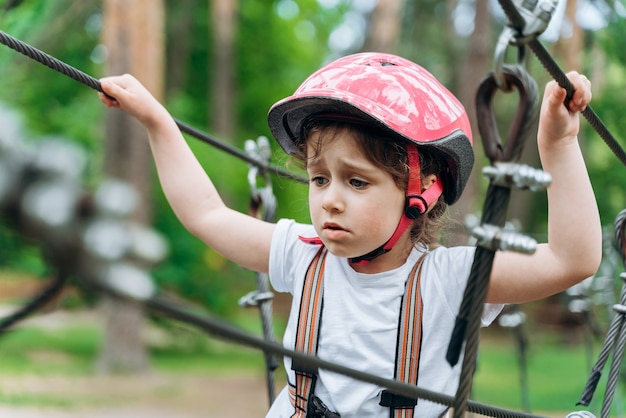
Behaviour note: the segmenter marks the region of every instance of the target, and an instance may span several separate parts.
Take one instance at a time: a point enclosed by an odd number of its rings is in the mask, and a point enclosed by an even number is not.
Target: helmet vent
[[[366,63],[363,65],[368,66],[372,66],[379,65],[383,67],[388,66],[396,66],[396,64],[388,61],[374,61],[374,63]]]

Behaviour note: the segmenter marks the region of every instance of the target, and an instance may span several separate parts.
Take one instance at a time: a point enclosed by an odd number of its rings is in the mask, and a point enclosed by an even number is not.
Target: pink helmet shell
[[[324,66],[307,78],[292,95],[274,104],[269,111],[268,120],[270,129],[282,148],[291,155],[297,148],[295,143],[302,134],[303,123],[310,116],[333,113],[353,116],[368,121],[372,126],[390,132],[393,136],[414,142],[419,146],[437,152],[448,160],[447,172],[444,176],[444,197],[447,203],[452,204],[458,199],[470,174],[474,159],[470,124],[465,109],[458,99],[431,74],[420,66],[406,59],[394,55],[382,53],[359,53],[338,59]]]

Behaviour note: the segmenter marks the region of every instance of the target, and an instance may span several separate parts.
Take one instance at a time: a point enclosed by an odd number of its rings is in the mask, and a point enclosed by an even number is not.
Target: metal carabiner
[[[494,73],[496,82],[499,87],[504,90],[510,87],[505,85],[505,81],[503,73],[503,68],[507,47],[511,45],[517,46],[518,50],[517,65],[525,65],[527,57],[526,50],[526,44],[537,37],[547,29],[553,13],[559,0],[543,0],[539,2],[536,0],[518,0],[514,3],[519,14],[518,19],[510,22],[504,28],[498,40],[494,55]]]
[[[558,0],[542,0],[538,2],[537,0],[524,0],[518,5],[518,9],[524,19],[525,23],[519,32],[520,36],[518,42],[526,43],[529,40],[535,38],[544,32],[547,28],[558,3]]]
[[[537,85],[534,79],[520,66],[504,65],[502,69],[504,80],[507,86],[513,87],[519,92],[519,104],[508,133],[506,142],[503,146],[498,130],[492,104],[495,93],[499,88],[494,73],[488,74],[478,88],[476,98],[476,108],[478,128],[481,136],[485,153],[492,163],[499,162],[509,162],[516,161],[520,156],[524,142],[531,128],[537,120],[538,112],[538,100]],[[503,91],[511,91],[512,88]]]
[[[268,221],[273,221],[275,216],[277,203],[273,192],[271,179],[268,172],[259,168],[259,166],[250,164],[248,175],[248,181],[251,191],[250,214],[256,217],[261,206],[263,207],[264,211],[262,218]],[[250,139],[245,142],[245,151],[249,156],[262,163],[268,166],[271,153],[268,137],[263,136],[259,136],[256,141]],[[263,181],[263,185],[259,188],[258,181],[261,177]]]
[[[527,59],[526,48],[524,44],[517,44],[516,41],[518,39],[516,30],[511,27],[506,26],[500,36],[496,45],[494,56],[494,78],[497,86],[504,91],[510,91],[511,86],[507,85],[504,73],[504,63],[507,49],[509,45],[516,45],[518,49],[517,60],[517,65],[525,67]]]

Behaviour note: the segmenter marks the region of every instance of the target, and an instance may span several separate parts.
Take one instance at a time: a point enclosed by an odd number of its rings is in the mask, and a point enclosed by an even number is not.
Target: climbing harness
[[[422,320],[423,304],[420,291],[421,268],[427,253],[424,253],[415,264],[410,273],[405,286],[405,293],[402,299],[398,325],[398,334],[396,350],[394,380],[417,386],[422,330]],[[323,287],[325,263],[327,252],[326,247],[322,246],[314,257],[307,270],[303,286],[296,332],[295,350],[311,355],[317,355],[323,306]],[[301,418],[315,416],[307,414],[310,410],[318,374],[317,369],[302,365],[292,359],[292,368],[295,373],[295,385],[289,388],[290,399],[296,410],[292,418]],[[390,407],[390,418],[412,418],[417,399],[399,394],[386,389],[381,392],[380,406]]]
[[[245,144],[246,153],[261,164],[255,165],[251,164],[249,168],[248,177],[251,193],[249,209],[249,214],[254,217],[258,217],[261,211],[261,217],[264,221],[271,222],[275,221],[277,203],[272,188],[272,183],[267,171],[261,168],[268,166],[271,153],[269,141],[266,137],[262,136],[255,141],[247,140]],[[239,305],[243,307],[250,307],[255,306],[259,309],[264,337],[269,341],[275,341],[272,319],[272,302],[274,295],[270,290],[268,274],[256,272],[256,289],[239,299]],[[279,364],[275,355],[270,352],[265,352],[267,390],[270,406],[275,400],[274,386],[274,373]],[[258,185],[259,177],[263,179],[263,187]]]

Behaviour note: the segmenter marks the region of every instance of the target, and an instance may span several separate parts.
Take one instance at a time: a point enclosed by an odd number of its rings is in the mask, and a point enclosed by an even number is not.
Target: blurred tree
[[[92,139],[98,137],[99,105],[94,101],[93,92],[70,79],[62,76],[2,45],[0,49],[0,101],[20,114],[24,123],[24,141],[29,142],[51,135],[56,135],[78,143],[90,152],[98,152],[101,143]],[[18,2],[6,3],[4,9],[0,11],[0,25],[4,31],[88,73],[96,72],[99,66],[97,62],[91,59],[91,53],[99,41],[94,33],[92,17],[98,14],[100,0],[86,0],[82,2],[60,0],[53,2]],[[0,262],[3,266],[41,276],[49,275],[50,268],[41,260],[39,243],[25,243],[15,232],[6,230],[6,226],[0,219]],[[99,168],[97,164],[89,164],[86,181],[91,182]],[[67,37],[65,33],[72,33],[76,36]]]
[[[235,111],[234,106],[236,96],[234,70],[236,66],[235,58],[235,38],[237,30],[237,17],[238,0],[208,0],[212,7],[212,24],[214,35],[213,62],[216,63],[213,80],[209,94],[214,104],[210,118],[217,134],[224,138],[232,138],[235,131],[234,122]]]
[[[368,29],[362,51],[376,51],[394,53],[400,40],[401,20],[403,5],[402,0],[379,0],[371,14],[369,30]]]
[[[164,50],[163,30],[165,14],[163,1],[137,0],[130,2],[119,0],[104,0],[103,5],[103,40],[108,52],[108,73],[113,74],[133,73],[159,100],[163,98]],[[123,112],[111,111],[107,113],[104,171],[109,177],[122,179],[132,185],[139,195],[138,205],[133,218],[140,224],[151,224],[151,212],[150,197],[152,193],[151,156],[146,131],[137,121]],[[105,316],[105,337],[98,365],[101,372],[130,372],[143,371],[148,368],[147,355],[141,332],[144,322],[143,305],[132,301],[102,295],[102,311]]]

